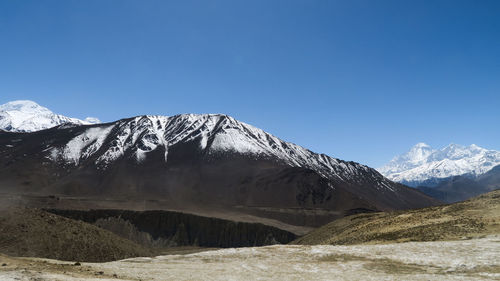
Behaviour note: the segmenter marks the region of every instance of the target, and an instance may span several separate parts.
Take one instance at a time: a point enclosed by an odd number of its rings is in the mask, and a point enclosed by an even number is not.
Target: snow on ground
[[[170,255],[151,258],[135,258],[106,263],[84,263],[83,266],[88,266],[95,272],[103,271],[103,277],[116,275],[118,279],[127,280],[292,280],[500,280],[500,236],[490,236],[485,238],[468,240],[439,242],[415,242],[380,245],[331,246],[325,245],[310,246],[288,245],[280,245],[264,247],[234,248],[203,252],[186,255]],[[0,280],[11,280],[8,276],[14,276],[12,272],[4,272],[0,271]],[[91,272],[88,278],[95,278],[95,273]],[[52,280],[64,280],[54,275]]]
[[[22,270],[20,271],[0,272],[0,280],[3,281],[64,281],[78,281],[82,280],[89,281],[105,281],[118,280],[115,278],[103,278],[95,277],[69,276],[68,274],[60,273],[36,272],[31,271],[27,270]]]

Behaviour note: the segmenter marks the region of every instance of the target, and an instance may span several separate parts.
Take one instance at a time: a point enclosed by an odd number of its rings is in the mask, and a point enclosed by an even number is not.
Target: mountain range
[[[72,207],[78,208],[101,207],[122,207],[142,209],[160,208],[228,218],[242,220],[251,218],[258,221],[284,228],[291,226],[315,227],[345,215],[359,212],[415,208],[439,204],[436,200],[418,191],[387,179],[374,169],[358,163],[346,161],[315,153],[298,145],[284,141],[262,130],[223,114],[183,114],[172,116],[139,116],[102,124],[84,125],[65,123],[52,128],[28,133],[0,131],[0,192],[38,196],[54,195],[74,199]]]
[[[54,113],[47,108],[40,105],[32,101],[26,100],[17,100],[0,105],[0,130],[16,132],[33,132],[49,128],[66,123],[78,125],[87,125],[100,123],[99,119],[91,117],[88,117],[83,120],[68,117]]]
[[[473,144],[469,146],[464,146],[456,144],[452,144],[440,149],[434,149],[430,146],[424,143],[418,143],[405,154],[398,156],[393,159],[386,165],[377,170],[391,180],[415,187],[432,196],[448,202],[454,202],[464,200],[482,193],[490,191],[500,187],[500,185],[496,179],[500,178],[500,151],[486,149]]]

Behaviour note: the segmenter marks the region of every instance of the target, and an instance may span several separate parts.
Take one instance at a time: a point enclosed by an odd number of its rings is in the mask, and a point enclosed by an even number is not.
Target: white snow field
[[[405,154],[398,156],[393,159],[386,165],[376,170],[391,180],[408,184],[415,186],[427,180],[435,178],[439,179],[454,176],[467,174],[473,177],[481,175],[489,171],[496,166],[500,164],[500,151],[486,149],[473,144],[469,146],[464,146],[455,144],[451,144],[441,149],[435,149],[424,143],[418,143]]]
[[[500,236],[490,236],[478,239],[432,242],[412,242],[395,244],[375,245],[336,246],[322,245],[313,246],[281,245],[262,247],[236,248],[208,251],[185,255],[170,255],[151,258],[135,258],[105,263],[82,263],[82,267],[88,269],[76,273],[69,270],[63,272],[23,269],[4,271],[0,270],[0,280],[92,280],[96,278],[114,280],[500,280]],[[65,263],[59,261],[51,260],[29,259],[34,262]]]
[[[43,107],[32,101],[26,100],[16,100],[18,101],[13,101],[0,105],[0,130],[3,130],[15,132],[32,132],[51,128],[63,124],[87,125],[100,123],[99,119],[91,117],[88,117],[83,120],[68,117],[54,113],[47,108]]]

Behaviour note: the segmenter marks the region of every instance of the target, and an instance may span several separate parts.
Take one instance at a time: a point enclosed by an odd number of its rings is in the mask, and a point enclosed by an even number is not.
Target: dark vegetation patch
[[[191,246],[225,248],[226,247],[236,247],[259,246],[277,244],[286,244],[297,238],[294,234],[277,228],[258,223],[237,222],[170,211],[141,211],[119,210],[67,210],[49,209],[48,212],[69,218],[82,221],[102,227],[114,232],[119,235],[145,245],[155,247]],[[116,228],[117,223],[122,225]]]

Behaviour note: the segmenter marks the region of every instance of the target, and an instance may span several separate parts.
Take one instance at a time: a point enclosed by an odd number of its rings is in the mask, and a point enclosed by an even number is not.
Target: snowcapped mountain
[[[323,176],[348,181],[355,181],[361,178],[362,173],[373,169],[357,163],[343,161],[320,154],[314,153],[300,146],[283,141],[264,131],[248,124],[240,122],[229,116],[220,114],[185,114],[171,117],[161,116],[140,116],[97,127],[91,127],[72,139],[62,147],[50,148],[50,155],[51,159],[58,162],[62,161],[75,165],[90,158],[95,157],[94,164],[103,169],[107,168],[108,164],[122,157],[129,157],[138,162],[142,162],[154,151],[162,151],[166,164],[168,160],[169,148],[181,143],[195,142],[199,149],[208,155],[215,155],[227,152],[268,159],[281,162],[293,167],[303,167],[313,169]],[[374,181],[380,188],[392,189],[390,181],[373,172]]]
[[[254,216],[281,221],[286,224],[317,226],[344,215],[369,210],[388,210],[423,207],[439,203],[414,189],[392,182],[375,170],[364,165],[315,153],[298,145],[284,141],[260,129],[223,114],[183,114],[169,117],[163,116],[140,116],[119,120],[115,122],[85,126],[68,126],[64,124],[50,129],[31,133],[0,132],[0,175],[0,191],[51,194],[104,198],[137,204],[150,201],[161,202],[156,207],[190,212],[210,208],[210,213],[239,213],[243,217]]]
[[[19,132],[32,132],[50,128],[59,125],[66,123],[81,125],[86,125],[100,123],[100,121],[96,118],[89,117],[84,120],[77,119],[55,114],[47,108],[43,107],[32,101],[26,100],[18,100],[9,102],[0,106],[0,130]]]
[[[394,181],[403,183],[412,186],[416,186],[425,182],[434,182],[438,179],[445,179],[453,176],[464,175],[472,177],[476,177],[489,171],[496,166],[500,164],[500,151],[490,150],[485,149],[473,144],[469,146],[464,146],[455,144],[451,144],[441,149],[435,149],[424,143],[419,143],[413,147],[405,154],[393,158],[386,166],[376,169],[385,176]]]

